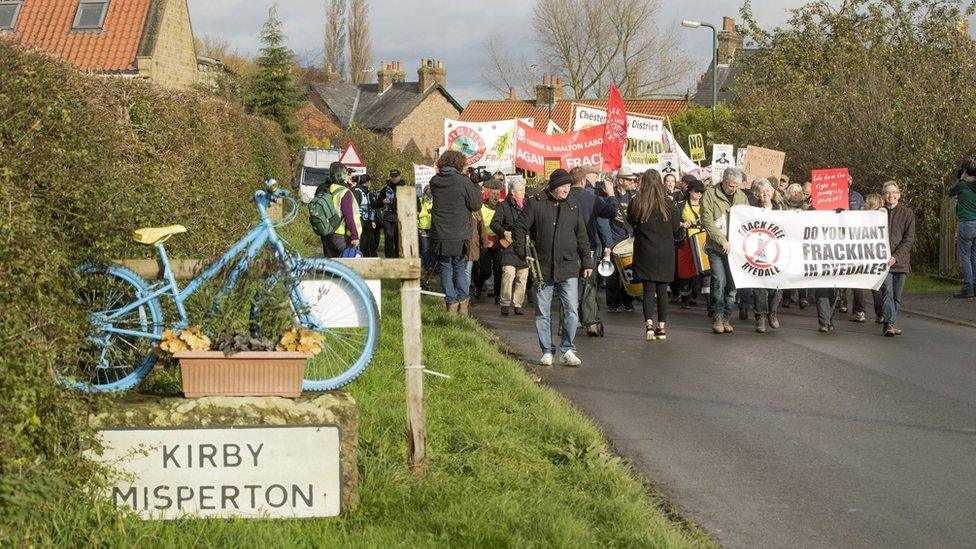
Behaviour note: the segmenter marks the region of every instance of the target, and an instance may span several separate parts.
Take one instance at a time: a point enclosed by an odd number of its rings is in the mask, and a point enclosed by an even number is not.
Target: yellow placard
[[[702,161],[706,159],[704,143],[702,134],[693,134],[689,136],[689,145],[691,160],[695,162]]]
[[[544,158],[544,176],[547,181],[554,170],[561,168],[562,163],[561,158]]]

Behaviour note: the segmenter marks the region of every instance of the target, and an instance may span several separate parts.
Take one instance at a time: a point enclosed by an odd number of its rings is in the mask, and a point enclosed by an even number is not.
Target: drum
[[[628,238],[615,245],[612,249],[612,254],[626,292],[628,294],[633,297],[641,297],[643,294],[643,283],[633,281],[633,256],[634,238]]]

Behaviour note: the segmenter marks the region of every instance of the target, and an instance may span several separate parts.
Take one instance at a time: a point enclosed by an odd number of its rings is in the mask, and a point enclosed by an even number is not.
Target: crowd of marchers
[[[648,341],[667,340],[668,307],[693,308],[703,301],[714,334],[734,334],[734,316],[761,333],[780,328],[779,309],[816,307],[819,332],[832,333],[838,315],[850,314],[850,322],[867,322],[869,305],[885,337],[902,335],[898,320],[915,237],[915,214],[901,202],[901,188],[894,180],[880,184],[876,195],[849,191],[850,210],[879,210],[887,215],[890,254],[888,274],[880,290],[736,288],[729,265],[728,216],[733,205],[749,205],[766,210],[810,210],[811,185],[791,183],[789,177],[755,179],[747,188],[745,171],[730,167],[715,184],[688,174],[680,178],[651,169],[639,174],[624,166],[602,180],[599,173],[587,167],[554,170],[540,188],[528,189],[524,178],[469,168],[464,154],[448,150],[437,159],[435,175],[418,198],[418,223],[425,285],[438,276],[448,312],[467,315],[472,299],[493,298],[501,315],[523,315],[526,304],[533,304],[542,365],[558,363],[568,366],[582,365],[574,344],[579,327],[592,336],[603,335],[597,289],[604,287],[605,312],[630,313],[639,300],[643,313],[643,329]],[[337,187],[350,189],[348,203],[336,200],[345,229],[322,239],[327,256],[336,256],[346,249],[359,247],[363,256],[375,256],[382,232],[386,258],[399,256],[395,187],[403,182],[395,169],[384,187],[371,191],[367,177],[352,178],[340,164],[334,168]],[[976,281],[976,157],[960,166],[958,182],[947,191],[957,198],[958,252],[965,281],[958,298],[972,298]],[[553,294],[559,299],[559,345],[552,341]]]

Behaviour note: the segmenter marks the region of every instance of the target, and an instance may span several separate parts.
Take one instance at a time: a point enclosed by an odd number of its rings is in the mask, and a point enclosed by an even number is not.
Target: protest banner
[[[626,118],[626,144],[623,163],[638,172],[657,167],[659,161],[658,155],[667,151],[667,147],[663,140],[664,124],[662,120],[627,113]],[[606,122],[606,110],[602,108],[592,107],[576,104],[574,108],[573,131],[580,131]]]
[[[467,157],[467,166],[483,166],[490,171],[501,171],[505,173],[514,173],[514,156],[515,150],[514,135],[517,119],[482,122],[466,122],[444,118],[444,131],[445,149],[459,151]],[[529,126],[533,123],[532,118],[524,120]]]
[[[719,184],[726,169],[734,167],[734,146],[730,144],[713,144],[712,164],[711,167],[713,184]]]
[[[659,154],[660,162],[658,170],[662,178],[669,174],[674,175],[676,179],[680,179],[681,175],[679,160],[677,153],[665,153],[660,155]]]
[[[413,164],[414,174],[414,183],[418,189],[418,193],[422,193],[423,189],[428,185],[430,180],[437,172],[436,168],[432,166]]]
[[[699,162],[706,159],[705,148],[702,134],[693,134],[689,136],[689,143],[690,159],[694,162]]]
[[[736,286],[743,288],[796,289],[809,288],[858,288],[878,290],[886,278],[890,253],[886,214],[876,211],[819,211],[765,210],[748,206],[735,206],[730,210],[729,227],[729,263]]]
[[[811,190],[810,203],[812,208],[818,210],[849,209],[849,173],[846,167],[834,169],[811,170]]]
[[[545,173],[545,159],[559,158],[563,169],[569,170],[579,166],[590,166],[599,170],[603,162],[601,150],[603,141],[603,126],[594,126],[585,130],[553,135],[548,135],[519,120],[515,134],[516,147],[515,166],[539,173]]]
[[[746,151],[744,170],[745,169],[747,178],[745,188],[751,188],[751,184],[756,178],[763,177],[770,177],[775,178],[777,182],[782,173],[785,160],[785,152],[754,146],[747,146]]]

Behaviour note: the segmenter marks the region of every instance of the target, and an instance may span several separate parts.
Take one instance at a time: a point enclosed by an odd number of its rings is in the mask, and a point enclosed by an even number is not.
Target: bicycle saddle
[[[172,225],[165,227],[156,227],[142,228],[138,229],[133,232],[133,240],[138,243],[148,245],[153,245],[160,242],[163,242],[173,235],[186,232],[186,228],[181,225]]]

